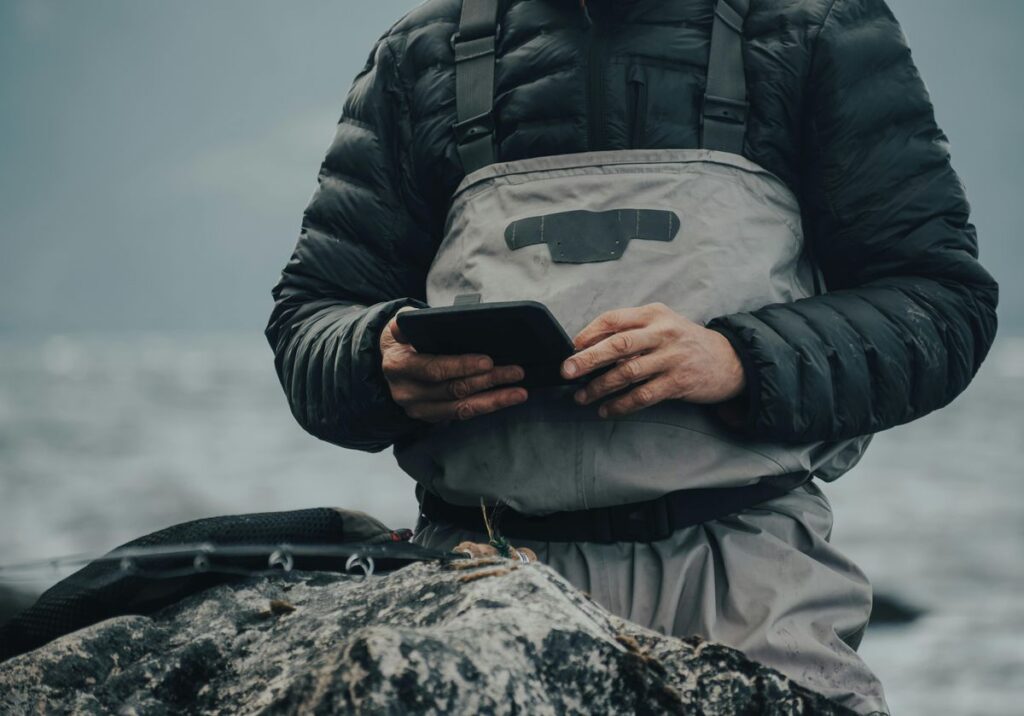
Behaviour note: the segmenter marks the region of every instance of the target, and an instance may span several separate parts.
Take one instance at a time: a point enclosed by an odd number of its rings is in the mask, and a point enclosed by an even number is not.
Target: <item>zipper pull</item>
[[[631,148],[640,148],[644,142],[646,131],[648,97],[647,88],[647,83],[644,71],[635,65],[629,69],[627,84],[629,91],[629,97],[630,144]]]
[[[584,28],[589,30],[593,24],[593,20],[590,14],[589,9],[586,3],[586,0],[579,0],[579,5],[582,12]]]

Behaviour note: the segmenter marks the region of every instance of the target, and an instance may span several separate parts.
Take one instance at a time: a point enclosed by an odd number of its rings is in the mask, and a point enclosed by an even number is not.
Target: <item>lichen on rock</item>
[[[732,649],[698,640],[665,637],[613,617],[546,566],[491,559],[458,566],[423,562],[368,580],[326,573],[297,573],[271,579],[259,578],[211,589],[152,615],[114,618],[69,635],[35,651],[0,664],[0,713],[233,714],[361,713],[366,714],[846,714],[850,712]]]

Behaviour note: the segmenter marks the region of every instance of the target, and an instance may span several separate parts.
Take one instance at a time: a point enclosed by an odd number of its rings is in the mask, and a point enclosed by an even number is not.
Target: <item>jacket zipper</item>
[[[645,139],[645,135],[647,111],[647,86],[645,80],[641,77],[633,75],[629,81],[631,102],[632,102],[630,115],[631,123],[631,137],[630,144],[631,148],[641,148]]]
[[[590,26],[590,37],[588,53],[588,141],[590,150],[595,151],[604,148],[605,141],[604,112],[604,90],[605,76],[604,57],[606,50],[606,38],[601,22],[593,19]]]

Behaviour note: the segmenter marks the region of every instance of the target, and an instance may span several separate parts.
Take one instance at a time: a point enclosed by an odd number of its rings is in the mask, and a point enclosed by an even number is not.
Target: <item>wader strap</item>
[[[467,293],[456,295],[453,301],[453,306],[479,304],[481,301],[481,293]]]
[[[494,93],[495,51],[499,0],[463,0],[459,29],[451,38],[455,61],[456,99],[457,120],[454,127],[457,150],[466,174],[495,162],[493,99]]]
[[[746,82],[742,48],[743,40],[743,26],[749,7],[749,0],[717,0],[712,28],[706,85],[701,108],[701,147],[742,155],[749,106],[746,93]]]
[[[501,535],[511,540],[608,543],[619,542],[652,542],[664,539],[681,529],[737,513],[790,492],[793,481],[783,478],[772,478],[772,482],[732,488],[711,488],[680,490],[649,501],[578,511],[564,511],[541,516],[526,515],[503,506],[495,512],[496,526]],[[420,504],[421,519],[416,532],[431,522],[450,524],[466,530],[487,534],[480,508],[454,505],[418,485],[416,491]],[[779,487],[775,482],[789,487]]]

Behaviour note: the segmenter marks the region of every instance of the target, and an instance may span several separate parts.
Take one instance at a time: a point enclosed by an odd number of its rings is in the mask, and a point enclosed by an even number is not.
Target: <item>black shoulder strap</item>
[[[451,39],[455,59],[456,103],[457,120],[454,126],[457,149],[466,174],[495,162],[493,101],[494,93],[494,71],[498,8],[499,0],[463,0],[459,29]]]
[[[496,161],[495,128],[493,111],[495,51],[499,0],[463,0],[458,32],[451,39],[455,60],[457,120],[454,129],[457,149],[466,175]],[[745,71],[742,50],[742,29],[749,7],[749,0],[717,0],[711,35],[706,85],[701,110],[701,147],[741,154],[745,137],[748,108]]]
[[[738,154],[742,154],[749,105],[747,101],[745,72],[742,50],[744,22],[749,9],[749,0],[716,0],[716,4],[711,36],[706,86],[701,111],[701,147]]]

